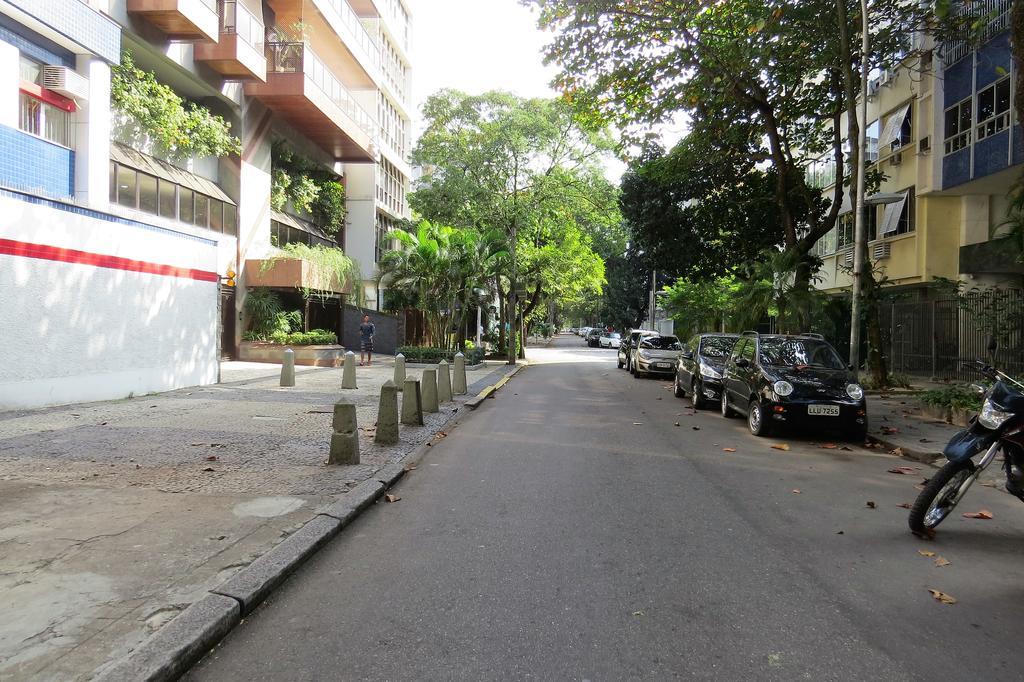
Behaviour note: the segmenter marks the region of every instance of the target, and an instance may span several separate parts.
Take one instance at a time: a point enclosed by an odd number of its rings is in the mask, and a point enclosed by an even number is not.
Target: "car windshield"
[[[713,358],[724,358],[728,356],[734,346],[736,341],[736,337],[705,337],[701,343],[700,354],[706,357]]]
[[[648,348],[662,350],[681,350],[680,344],[677,338],[673,336],[655,336],[643,340],[640,345],[643,348]]]
[[[606,335],[608,339],[619,339],[621,338],[619,333],[611,333]]]
[[[845,364],[833,348],[826,341],[814,339],[775,337],[762,337],[760,344],[760,357],[763,364],[775,366],[799,366],[820,367],[830,369],[845,369]]]

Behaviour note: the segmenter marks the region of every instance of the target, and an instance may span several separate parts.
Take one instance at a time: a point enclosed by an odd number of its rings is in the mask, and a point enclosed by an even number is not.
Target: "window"
[[[745,346],[749,345],[749,341],[745,339],[740,339],[736,344],[733,350],[732,354],[732,358],[734,361],[738,358],[742,356]]]
[[[179,221],[187,223],[193,223],[194,217],[193,190],[182,187],[179,187],[178,196],[179,194]]]
[[[238,232],[237,225],[236,207],[232,204],[224,203],[224,233],[227,234],[237,236]]]
[[[877,161],[879,157],[879,140],[881,131],[879,121],[875,120],[869,124],[866,130],[866,140],[867,150],[866,157],[869,162]]]
[[[839,250],[852,245],[854,242],[855,221],[853,212],[848,212],[840,215],[837,221],[836,234],[836,249]]]
[[[914,188],[912,187],[905,191],[903,198],[896,202],[886,205],[881,228],[881,237],[888,237],[915,232],[915,199]]]
[[[38,99],[27,93],[19,92],[19,128],[23,131],[63,146],[68,147],[72,146],[72,135],[71,114],[53,105]]]
[[[831,346],[827,342],[819,340],[777,337],[761,338],[760,358],[764,365],[788,367],[801,366],[822,367],[830,369],[845,369],[846,365]]]
[[[806,179],[809,186],[814,188],[821,189],[833,184],[835,181],[835,164],[833,159],[824,157],[811,161],[808,166],[806,172]]]
[[[968,98],[951,107],[945,111],[945,154],[950,154],[966,147],[970,144],[971,140],[972,99]]]
[[[20,81],[36,84],[40,84],[43,63],[31,59],[24,55],[20,55],[19,72]]]
[[[911,103],[909,102],[892,112],[887,118],[880,141],[880,147],[888,146],[893,152],[912,142],[912,116]]]
[[[755,342],[751,340],[747,340],[746,344],[740,349],[740,357],[744,358],[753,364],[755,357]]]
[[[210,199],[210,210],[209,229],[219,232],[223,232],[223,211],[224,203],[216,199]]]
[[[146,212],[155,214],[158,213],[158,182],[156,177],[143,173],[138,173],[139,209]]]
[[[1010,117],[1010,79],[1007,77],[978,92],[977,97],[977,114],[976,139],[981,140],[1009,127]]]
[[[159,182],[159,215],[172,219],[177,219],[177,197],[176,193],[177,187],[174,183],[161,179]]]
[[[110,164],[110,201],[126,207],[220,232],[237,236],[237,210],[235,206],[221,200],[199,193],[170,181],[142,172],[113,160]]]
[[[210,200],[207,196],[195,193],[195,206],[194,225],[201,227],[207,227],[209,223],[209,204]]]
[[[137,173],[132,169],[118,165],[117,172],[117,203],[123,206],[135,208],[137,200],[136,191],[136,179]]]

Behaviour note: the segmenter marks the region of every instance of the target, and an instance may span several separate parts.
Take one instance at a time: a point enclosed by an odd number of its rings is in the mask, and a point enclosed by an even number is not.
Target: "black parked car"
[[[840,430],[853,440],[864,441],[867,429],[866,404],[862,387],[858,384],[856,375],[829,344],[819,335],[760,335],[755,332],[745,332],[736,343],[724,367],[721,409],[723,416],[729,417],[738,412],[746,415],[749,428],[754,435],[767,435],[775,426],[790,425],[816,432],[820,430]]]
[[[604,332],[603,328],[592,328],[586,333],[585,340],[587,347],[599,347],[599,338]]]
[[[701,409],[721,399],[723,368],[739,336],[735,334],[699,334],[692,337],[682,349],[676,373],[674,393],[679,398],[689,395],[694,409]]]

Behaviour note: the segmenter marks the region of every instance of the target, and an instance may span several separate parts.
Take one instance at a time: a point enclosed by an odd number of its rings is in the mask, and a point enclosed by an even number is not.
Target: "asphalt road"
[[[402,500],[373,507],[306,565],[190,673],[195,680],[486,679],[622,680],[667,678],[861,680],[939,679],[1020,680],[1023,662],[1020,629],[1024,621],[1024,507],[1003,493],[976,485],[959,510],[990,509],[994,520],[948,519],[933,542],[920,541],[907,532],[905,502],[912,502],[927,466],[916,475],[894,475],[886,469],[913,463],[867,448],[824,449],[808,438],[753,439],[741,420],[725,420],[714,410],[691,415],[687,402],[674,398],[666,381],[636,379],[615,369],[614,351],[586,349],[577,337],[560,337],[551,349],[530,352],[541,364],[531,365],[441,441],[395,490]],[[946,606],[931,598],[929,587],[951,594],[958,603]],[[940,568],[917,550],[927,550],[952,562]],[[772,443],[787,443],[789,451],[770,449]]]

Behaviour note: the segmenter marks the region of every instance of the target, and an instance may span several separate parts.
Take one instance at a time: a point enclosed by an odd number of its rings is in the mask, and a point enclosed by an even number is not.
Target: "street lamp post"
[[[861,0],[861,80],[858,128],[858,162],[856,170],[856,189],[853,282],[849,361],[855,371],[859,371],[860,361],[861,301],[863,285],[862,273],[866,251],[865,217],[865,176],[866,154],[867,100],[869,58],[868,8],[866,0]]]

